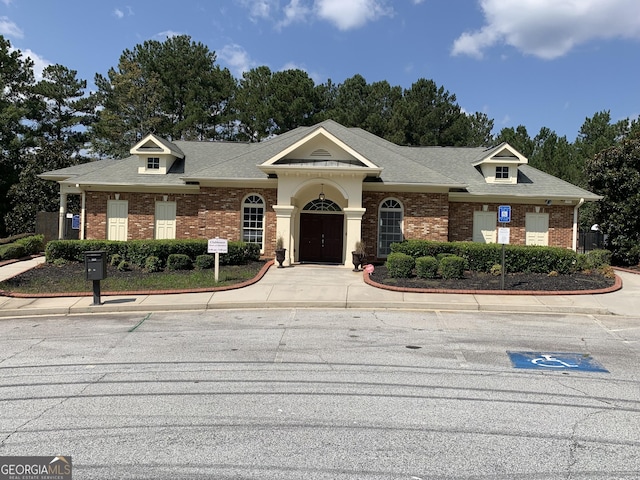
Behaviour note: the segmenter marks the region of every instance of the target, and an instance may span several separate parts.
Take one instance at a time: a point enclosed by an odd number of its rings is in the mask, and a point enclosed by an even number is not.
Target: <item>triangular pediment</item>
[[[474,166],[485,164],[513,164],[517,165],[528,164],[528,159],[514,148],[507,143],[504,143],[492,149],[491,149],[485,157],[474,163]]]
[[[130,153],[133,155],[143,155],[154,154],[171,155],[176,158],[184,158],[183,152],[174,144],[164,139],[153,134],[149,134],[131,148]]]
[[[262,169],[271,167],[328,168],[337,168],[372,169],[379,170],[379,167],[362,155],[349,145],[330,133],[321,127],[291,145],[261,164]]]

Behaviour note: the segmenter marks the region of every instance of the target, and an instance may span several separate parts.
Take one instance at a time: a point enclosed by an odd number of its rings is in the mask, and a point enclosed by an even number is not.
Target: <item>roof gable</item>
[[[484,164],[506,164],[519,165],[528,164],[528,159],[523,155],[507,143],[503,143],[489,150],[486,155],[472,165],[477,166]]]
[[[261,164],[262,166],[289,165],[294,163],[315,164],[319,165],[331,163],[335,166],[365,167],[377,169],[376,165],[344,142],[329,132],[323,127],[319,127],[310,133],[273,156]]]
[[[170,155],[176,158],[184,159],[184,153],[174,144],[164,139],[153,134],[149,134],[131,148],[130,153],[134,155],[142,156],[151,154],[156,155]]]

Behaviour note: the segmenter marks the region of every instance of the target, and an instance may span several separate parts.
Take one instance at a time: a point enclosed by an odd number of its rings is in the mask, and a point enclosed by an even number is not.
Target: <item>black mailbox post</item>
[[[107,251],[87,251],[84,253],[85,257],[85,280],[93,280],[93,305],[101,305],[100,296],[100,281],[106,278],[107,274]]]

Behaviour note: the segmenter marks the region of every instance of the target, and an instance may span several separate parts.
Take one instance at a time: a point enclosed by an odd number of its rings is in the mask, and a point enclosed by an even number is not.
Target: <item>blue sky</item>
[[[237,78],[252,67],[267,65],[273,70],[302,68],[319,84],[330,78],[335,84],[359,73],[369,82],[384,80],[406,88],[420,78],[431,79],[457,97],[458,104],[468,112],[482,111],[495,121],[494,134],[504,127],[524,125],[533,138],[544,125],[573,141],[585,119],[602,110],[609,110],[613,120],[640,116],[640,0],[183,0],[179,2],[162,0],[89,1],[85,0],[0,0],[0,32],[18,49],[35,60],[38,73],[45,65],[59,63],[78,72],[78,77],[87,80],[91,89],[95,73],[106,74],[110,67],[116,67],[122,51],[150,39],[163,41],[170,35],[187,34],[216,52],[220,66],[228,67]]]

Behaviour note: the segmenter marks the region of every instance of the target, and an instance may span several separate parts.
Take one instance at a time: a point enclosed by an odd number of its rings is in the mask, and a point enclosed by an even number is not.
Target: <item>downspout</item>
[[[584,198],[581,198],[578,203],[574,208],[573,223],[573,230],[572,249],[577,252],[578,242],[578,210],[585,202]]]

